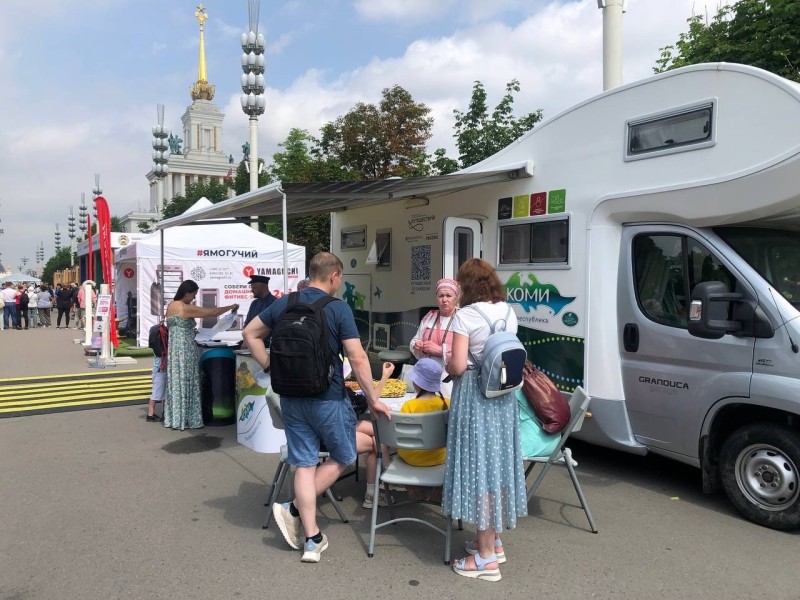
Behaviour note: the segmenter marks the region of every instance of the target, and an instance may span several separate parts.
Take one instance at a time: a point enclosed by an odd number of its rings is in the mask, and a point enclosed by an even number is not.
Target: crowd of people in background
[[[85,327],[83,312],[85,308],[85,291],[75,283],[65,284],[56,284],[55,288],[47,283],[35,284],[31,282],[16,283],[11,281],[3,283],[0,292],[0,308],[2,308],[2,319],[0,323],[0,330],[8,329],[25,330],[52,326],[51,314],[54,306],[57,310],[56,329],[69,328],[71,319],[76,330]],[[96,292],[92,290],[93,300],[96,300]]]

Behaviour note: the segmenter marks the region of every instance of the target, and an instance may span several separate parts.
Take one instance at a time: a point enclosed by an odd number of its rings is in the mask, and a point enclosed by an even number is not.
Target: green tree
[[[475,81],[469,106],[465,112],[454,110],[456,143],[459,153],[460,168],[464,168],[480,162],[504,148],[523,134],[533,128],[542,118],[541,108],[520,117],[515,117],[513,113],[514,94],[521,89],[518,80],[514,79],[506,84],[506,93],[490,115],[488,111],[485,88],[480,81]],[[452,163],[446,163],[443,150],[439,158],[439,164],[445,168],[452,168]]]
[[[170,218],[182,214],[198,200],[204,197],[213,203],[216,203],[226,199],[230,188],[226,185],[215,181],[211,181],[207,183],[203,182],[193,183],[187,186],[185,195],[175,195],[164,207],[162,217],[164,219]]]
[[[269,171],[272,178],[283,183],[305,183],[343,180],[347,176],[337,158],[326,156],[322,150],[320,141],[306,130],[293,128],[287,137],[279,146],[282,150],[273,154],[273,162]],[[307,263],[317,252],[330,250],[330,214],[320,214],[289,219],[287,223],[287,238],[289,242],[306,247]],[[274,237],[282,238],[282,224],[279,220],[266,223],[264,231]]]
[[[250,191],[250,176],[246,161],[241,161],[238,165],[232,186],[237,196]],[[258,176],[258,187],[262,187],[271,183],[270,175],[265,168]],[[263,167],[265,163],[264,159],[260,158],[258,160],[259,167]]]
[[[52,283],[54,274],[55,272],[69,268],[71,267],[70,248],[67,246],[60,249],[46,262],[42,270],[42,274],[40,278],[43,282]]]
[[[733,4],[720,7],[716,15],[708,22],[701,16],[696,15],[687,19],[689,25],[688,32],[681,33],[676,44],[662,48],[653,71],[659,73],[684,66],[706,62],[733,62],[751,65],[767,70],[794,81],[800,81],[800,3],[795,0],[739,0]]]
[[[382,90],[382,99],[378,105],[359,103],[347,113],[322,127],[320,146],[325,157],[340,162],[342,170],[339,179],[355,181],[384,179],[392,176],[409,177],[423,169],[426,161],[426,144],[431,135],[433,120],[429,115],[430,109],[425,104],[415,102],[410,93],[400,86],[396,85]]]

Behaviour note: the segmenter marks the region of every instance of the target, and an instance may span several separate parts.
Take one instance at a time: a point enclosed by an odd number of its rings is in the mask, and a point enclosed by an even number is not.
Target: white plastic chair
[[[446,525],[442,528],[429,521],[412,517],[395,517],[394,508],[405,504],[426,502],[421,500],[409,500],[401,502],[393,502],[388,485],[405,486],[438,487],[444,484],[444,465],[420,467],[410,465],[395,454],[389,466],[382,473],[382,453],[380,449],[382,445],[400,449],[426,450],[446,447],[449,410],[425,413],[402,413],[393,411],[391,420],[381,418],[373,422],[376,433],[376,446],[378,450],[375,481],[384,484],[384,492],[387,499],[390,519],[380,523],[377,522],[378,507],[377,496],[373,504],[371,519],[368,557],[374,557],[376,531],[388,525],[404,522],[413,522],[423,524],[445,536],[444,563],[450,565],[450,552],[452,532],[451,518],[445,514]]]
[[[271,521],[273,515],[272,510],[272,506],[277,500],[290,468],[288,461],[288,449],[285,444],[280,447],[280,458],[270,488],[270,493],[266,504],[267,508],[267,519],[262,528],[267,529]],[[273,425],[279,429],[283,429],[282,413],[279,398],[273,394],[267,394],[267,401],[276,414],[277,418],[273,420]],[[331,503],[343,523],[348,523],[348,520],[342,510],[338,500],[333,493],[331,488],[325,491],[325,495]],[[319,456],[320,462],[325,460],[330,457],[328,452],[320,451]]]
[[[592,533],[598,533],[598,531],[579,482],[574,468],[578,463],[573,459],[571,450],[565,445],[571,433],[581,429],[586,412],[591,399],[580,386],[575,389],[569,401],[571,416],[568,425],[561,433],[561,437],[557,446],[549,456],[532,456],[524,457],[522,461],[529,463],[525,473],[526,479],[537,463],[542,465],[537,477],[527,492],[527,501],[530,502],[544,477],[552,465],[565,466],[567,470],[580,502],[588,520]]]

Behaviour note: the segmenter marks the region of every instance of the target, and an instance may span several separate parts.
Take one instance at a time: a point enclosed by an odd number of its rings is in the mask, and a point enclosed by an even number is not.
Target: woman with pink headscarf
[[[410,342],[410,348],[416,359],[431,358],[439,362],[444,368],[449,360],[452,349],[452,340],[451,321],[456,312],[460,293],[460,286],[453,278],[443,278],[436,283],[436,294],[438,310],[432,310],[423,317],[417,332]],[[452,390],[452,386],[447,373],[443,371],[442,393],[448,398]]]

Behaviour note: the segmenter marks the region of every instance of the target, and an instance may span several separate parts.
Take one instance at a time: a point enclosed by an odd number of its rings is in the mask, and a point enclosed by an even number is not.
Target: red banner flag
[[[104,197],[98,196],[95,200],[97,211],[97,216],[98,234],[103,282],[107,284],[109,289],[109,294],[113,297],[113,255],[111,247],[111,240],[110,236],[111,230],[110,215],[107,202]],[[112,299],[109,315],[110,340],[114,347],[118,347],[119,343],[116,325],[114,303]]]

